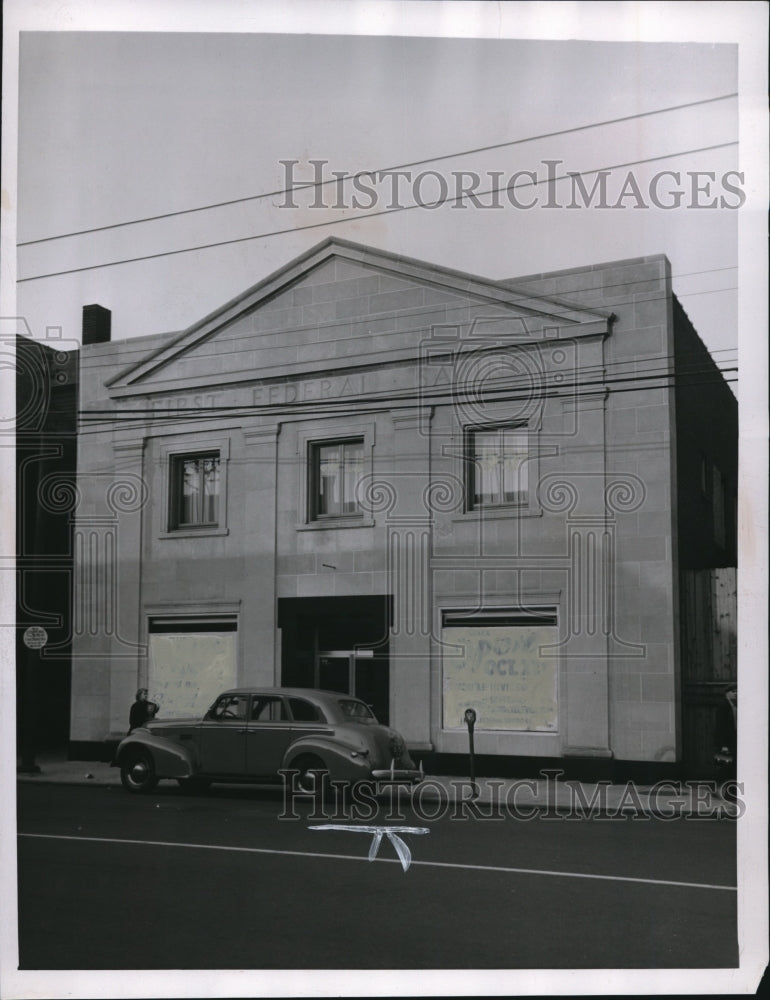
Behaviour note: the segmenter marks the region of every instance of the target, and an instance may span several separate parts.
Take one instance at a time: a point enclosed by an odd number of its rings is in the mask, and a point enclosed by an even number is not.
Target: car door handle
[[[249,730],[245,728],[241,729],[239,729],[236,731],[240,734],[244,734],[249,732]]]

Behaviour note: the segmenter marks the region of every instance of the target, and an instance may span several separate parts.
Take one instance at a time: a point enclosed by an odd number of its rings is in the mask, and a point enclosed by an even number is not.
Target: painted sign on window
[[[464,727],[463,715],[467,708],[474,708],[477,714],[476,728],[480,730],[535,731],[555,732],[558,726],[557,697],[557,678],[558,660],[553,649],[559,638],[557,626],[465,625],[444,627],[442,634],[444,642],[460,647],[457,651],[445,649],[443,655],[443,726],[448,729]],[[540,650],[551,646],[543,656]]]
[[[236,685],[236,632],[195,633],[154,634],[149,635],[149,698],[159,705],[158,719],[169,719],[187,717],[201,718],[220,693]]]

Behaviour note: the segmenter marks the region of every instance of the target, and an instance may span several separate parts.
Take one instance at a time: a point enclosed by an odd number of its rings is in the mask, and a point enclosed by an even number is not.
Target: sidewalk
[[[657,786],[640,786],[631,782],[624,784],[591,784],[572,781],[558,781],[544,777],[529,779],[477,778],[478,795],[474,800],[468,777],[426,775],[425,782],[413,790],[413,795],[428,810],[429,803],[444,799],[470,816],[474,805],[481,812],[500,811],[526,819],[534,812],[545,810],[564,816],[585,816],[598,813],[609,816],[655,815],[670,819],[684,814],[702,818],[735,817],[742,813],[742,807],[725,801],[705,782],[685,782],[677,786],[667,781]],[[40,756],[38,762],[39,774],[18,773],[17,780],[24,783],[82,785],[117,787],[121,785],[119,769],[99,761],[72,761],[61,758]]]

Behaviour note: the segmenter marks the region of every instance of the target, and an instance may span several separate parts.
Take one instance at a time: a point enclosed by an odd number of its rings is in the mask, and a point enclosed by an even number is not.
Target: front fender
[[[284,755],[282,769],[291,769],[297,758],[309,753],[322,759],[328,767],[330,779],[350,781],[366,779],[371,773],[371,763],[366,755],[356,750],[356,756],[352,755],[354,751],[350,746],[334,740],[316,736],[309,736],[295,741]]]
[[[156,735],[147,730],[139,730],[125,738],[119,745],[115,754],[114,765],[121,766],[133,752],[140,748],[151,753],[157,776],[161,778],[181,778],[193,776],[197,771],[192,753],[184,747]]]

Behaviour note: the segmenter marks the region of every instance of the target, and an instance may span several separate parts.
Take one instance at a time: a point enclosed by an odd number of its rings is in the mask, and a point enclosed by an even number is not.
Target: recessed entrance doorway
[[[390,599],[383,596],[279,599],[279,626],[282,631],[282,666],[281,683],[285,686],[313,687],[353,695],[369,704],[380,722],[387,724],[389,719],[389,675],[388,636],[390,617]]]

